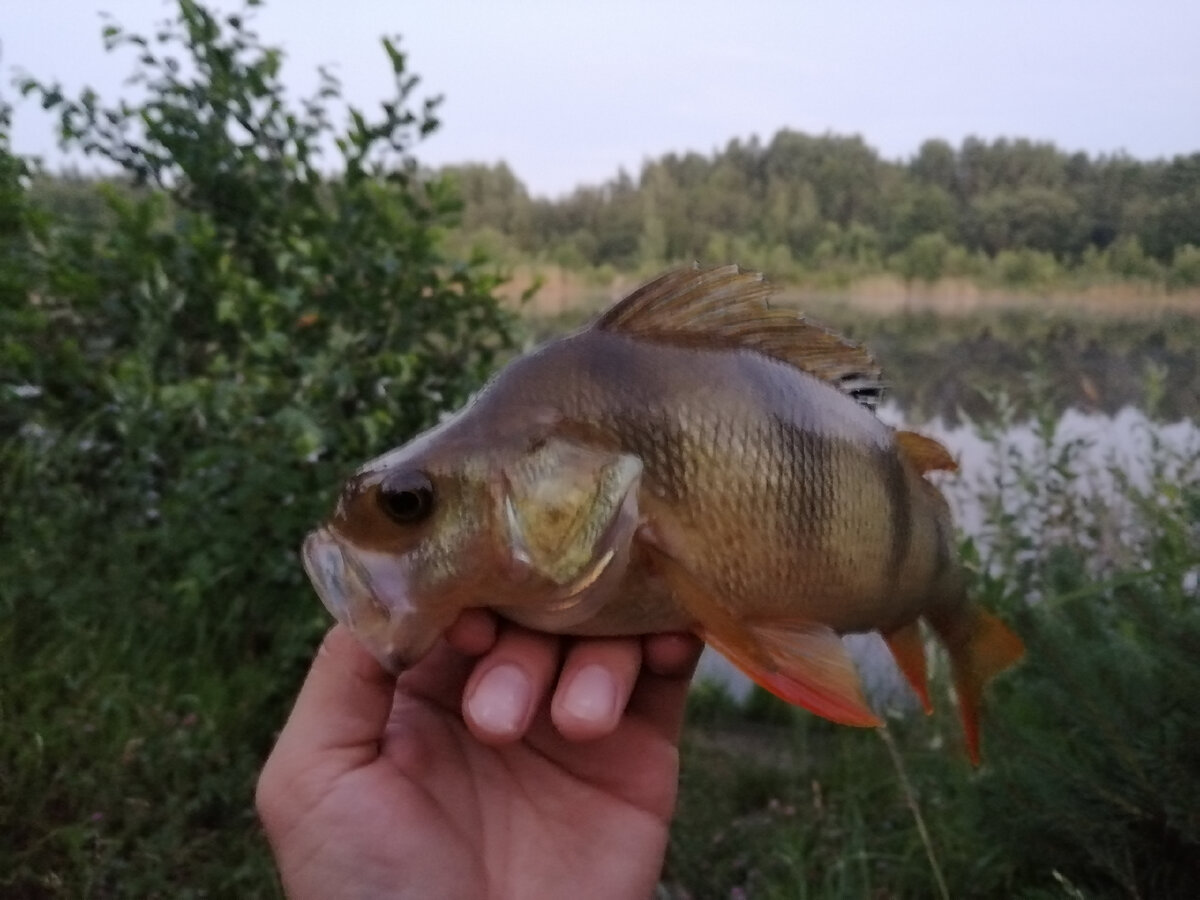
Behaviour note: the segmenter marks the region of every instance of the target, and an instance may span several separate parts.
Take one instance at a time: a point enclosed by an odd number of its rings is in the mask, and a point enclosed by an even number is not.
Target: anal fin
[[[909,624],[884,635],[884,639],[898,666],[919,699],[926,714],[932,713],[932,707],[928,693],[925,649],[918,621],[915,620]]]

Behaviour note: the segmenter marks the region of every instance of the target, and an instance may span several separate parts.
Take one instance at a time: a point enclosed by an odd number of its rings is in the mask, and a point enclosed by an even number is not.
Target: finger
[[[645,639],[643,652],[645,663],[628,705],[628,714],[645,722],[672,743],[678,743],[682,729],[686,704],[691,678],[704,646],[695,636],[667,634],[650,636]]]
[[[442,639],[417,663],[401,674],[396,684],[397,696],[413,695],[455,712],[461,709],[464,687],[477,658],[487,653],[495,644],[498,632],[497,617],[486,609],[464,610],[458,618],[445,632]]]
[[[559,640],[552,636],[535,633],[520,627],[509,626],[500,631],[493,649],[476,665],[464,692],[463,717],[474,736],[482,742],[490,744],[503,744],[523,737],[547,693],[557,670],[559,654]]]
[[[569,740],[589,740],[605,736],[615,730],[619,723],[637,679],[642,658],[641,641],[636,638],[585,639],[574,645],[567,654],[551,706],[552,721],[560,733]]]
[[[395,683],[396,699],[392,710],[393,716],[403,713],[402,698],[415,697],[424,702],[432,703],[457,715],[461,708],[464,687],[475,665],[475,658],[462,653],[450,645],[448,641],[441,640],[418,663],[401,674]]]
[[[666,677],[691,679],[704,646],[703,642],[695,635],[680,632],[649,635],[644,638],[643,648],[644,664],[652,673]]]
[[[445,633],[445,640],[458,652],[468,656],[477,657],[487,653],[495,644],[499,632],[495,615],[484,609],[469,609],[463,611],[455,622]]]
[[[257,789],[257,803],[266,823],[273,811],[287,804],[294,785],[303,774],[321,769],[324,778],[332,778],[371,762],[378,757],[378,744],[391,710],[394,679],[359,644],[346,628],[339,625],[329,631],[315,657],[289,717],[260,776]]]

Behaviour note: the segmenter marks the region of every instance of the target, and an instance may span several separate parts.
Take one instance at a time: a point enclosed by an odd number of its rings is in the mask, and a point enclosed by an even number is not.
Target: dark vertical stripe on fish
[[[829,472],[834,452],[834,443],[831,439],[800,428],[778,417],[772,417],[773,434],[767,436],[768,446],[777,454],[772,462],[779,466],[784,478],[775,500],[782,520],[791,524],[790,537],[800,546],[815,548],[826,538],[826,531],[834,509],[832,483]]]
[[[895,582],[908,553],[911,541],[912,521],[911,498],[905,470],[898,453],[891,451],[880,451],[877,456],[890,506],[890,520],[893,524],[892,539],[885,571],[886,583],[891,584]]]

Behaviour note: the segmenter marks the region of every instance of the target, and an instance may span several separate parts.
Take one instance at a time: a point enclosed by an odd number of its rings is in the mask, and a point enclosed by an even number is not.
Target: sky
[[[1196,0],[986,0],[810,0],[641,0],[391,0],[268,0],[252,19],[263,40],[286,50],[285,80],[299,97],[313,88],[317,65],[331,65],[355,105],[371,106],[386,96],[390,73],[378,38],[397,33],[427,93],[444,95],[442,128],[416,150],[424,164],[506,161],[533,194],[559,196],[580,183],[599,184],[623,168],[636,176],[644,160],[670,152],[713,152],[735,137],[768,139],[782,127],[812,133],[858,134],[888,159],[906,159],[928,138],[1026,137],[1093,154],[1123,152],[1142,159],[1200,152],[1200,5]],[[134,62],[129,54],[104,54],[100,38],[102,9],[131,30],[146,33],[174,7],[165,0],[0,0],[0,95],[13,101],[12,74],[19,69],[76,89],[89,84],[106,98],[118,97]],[[13,148],[61,165],[52,121],[30,102],[17,103]],[[224,0],[211,5],[230,12],[239,5]]]

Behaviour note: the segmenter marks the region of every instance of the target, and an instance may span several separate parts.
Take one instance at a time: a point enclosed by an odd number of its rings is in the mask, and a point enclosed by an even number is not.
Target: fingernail
[[[524,721],[530,701],[531,687],[528,677],[520,668],[512,664],[501,664],[486,674],[479,683],[468,701],[468,711],[471,718],[478,727],[493,734],[502,735],[516,732]]]
[[[579,671],[568,687],[563,702],[563,709],[576,719],[595,722],[605,722],[614,715],[617,698],[617,686],[606,668],[597,664],[591,664]]]

